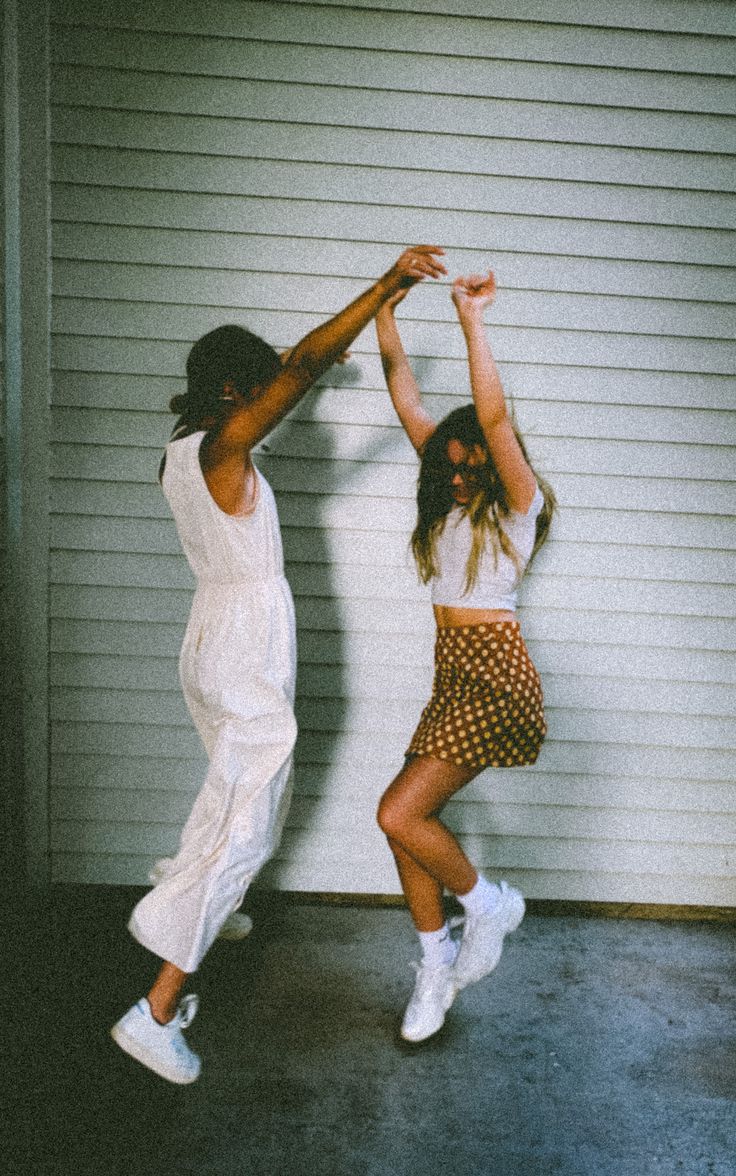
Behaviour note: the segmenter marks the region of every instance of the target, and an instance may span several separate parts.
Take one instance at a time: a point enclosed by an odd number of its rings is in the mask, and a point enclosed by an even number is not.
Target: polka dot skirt
[[[424,709],[406,756],[427,755],[463,766],[486,767],[509,767],[534,764],[546,733],[542,692],[538,674],[530,658],[517,621],[502,621],[471,626],[438,628],[435,649],[435,673],[431,699]]]

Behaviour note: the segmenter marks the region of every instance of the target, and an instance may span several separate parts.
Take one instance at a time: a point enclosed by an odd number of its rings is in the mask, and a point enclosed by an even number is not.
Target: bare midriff
[[[512,610],[462,608],[444,605],[433,605],[437,627],[462,627],[516,620],[516,615]]]

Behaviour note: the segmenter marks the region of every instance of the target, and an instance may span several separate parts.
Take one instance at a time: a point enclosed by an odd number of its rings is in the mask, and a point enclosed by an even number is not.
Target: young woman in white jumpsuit
[[[425,278],[445,273],[437,247],[419,246],[405,251],[383,277],[331,320],[309,333],[282,361],[270,346],[241,327],[225,326],[210,332],[194,345],[187,361],[187,394],[173,398],[171,409],[180,414],[162,464],[162,483],[197,585],[179,663],[186,702],[208,753],[209,771],[183,830],[177,855],[156,864],[153,889],[136,905],[128,927],[137,940],[164,961],[151,989],[112,1027],[112,1036],[127,1053],[169,1081],[187,1083],[197,1079],[201,1063],[181,1034],[196,1013],[197,996],[180,997],[189,974],[195,971],[226,920],[239,907],[249,883],[277,847],[288,805],[292,751],[297,733],[293,710],[296,657],[293,603],[284,572],[279,527],[272,490],[251,462],[251,450],[341,355],[389,297]]]

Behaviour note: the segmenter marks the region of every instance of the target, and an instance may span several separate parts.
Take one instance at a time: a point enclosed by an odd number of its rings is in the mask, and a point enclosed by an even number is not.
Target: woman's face
[[[480,469],[486,462],[487,456],[483,447],[479,443],[469,448],[455,438],[448,442],[447,449],[447,457],[452,468],[451,475],[451,485],[452,497],[458,505],[465,506],[469,504],[477,492],[480,484],[478,473]]]

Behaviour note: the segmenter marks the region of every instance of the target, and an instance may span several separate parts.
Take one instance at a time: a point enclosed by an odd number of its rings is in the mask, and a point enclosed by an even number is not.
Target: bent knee
[[[384,834],[390,839],[400,841],[402,833],[406,827],[408,815],[403,806],[392,797],[384,795],[379,804],[377,812],[377,823]]]

